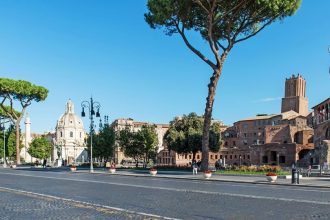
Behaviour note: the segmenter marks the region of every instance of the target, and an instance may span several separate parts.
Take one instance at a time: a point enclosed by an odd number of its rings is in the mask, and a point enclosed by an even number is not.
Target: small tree
[[[46,159],[50,157],[51,155],[51,151],[52,149],[50,141],[44,137],[38,137],[34,139],[33,139],[28,150],[28,153],[33,157],[40,159]]]
[[[15,130],[14,126],[11,125],[6,131],[5,134],[5,141],[6,157],[12,158],[16,157],[16,145]],[[3,150],[4,150],[3,146],[4,146],[3,140],[4,142],[4,138],[3,136],[4,134],[3,129],[0,134],[0,157],[2,158],[4,154]]]
[[[94,157],[103,158],[107,161],[111,159],[113,155],[115,142],[115,133],[112,127],[111,127],[107,124],[104,125],[104,126],[100,128],[100,130],[98,134],[94,134],[93,139],[93,153]],[[90,149],[90,140],[88,137],[88,149]]]
[[[20,164],[20,123],[23,116],[28,106],[31,105],[32,101],[36,101],[37,102],[45,100],[48,94],[48,90],[43,87],[34,85],[28,81],[7,79],[8,78],[0,78],[0,108],[11,120],[15,124],[16,132],[16,160],[17,164]],[[21,109],[18,114],[14,108],[14,104],[15,100]]]
[[[142,149],[142,155],[144,162],[144,164],[145,168],[148,163],[149,165],[150,160],[154,160],[152,161],[155,162],[157,154],[158,148],[158,136],[155,129],[155,126],[151,125],[145,125],[136,133],[137,142],[141,145]]]
[[[193,153],[193,160],[197,159],[196,158],[196,153],[202,150],[202,144],[203,122],[203,117],[199,116],[195,113],[191,113],[188,115],[184,115],[181,117],[177,117],[172,121],[170,123],[170,127],[166,133],[164,139],[167,144],[168,148],[177,152],[178,153]],[[210,137],[209,141],[210,141],[209,145],[212,152],[218,152],[220,148],[221,140],[221,134],[220,127],[219,123],[216,122],[211,125],[210,132]]]
[[[130,128],[128,126],[124,129],[119,131],[119,133],[117,139],[119,144],[123,151],[125,156],[130,157],[135,161],[136,165],[136,167],[138,167],[138,163],[141,158],[142,160],[143,150],[143,146],[140,142],[140,138],[139,138],[138,134],[130,130]]]
[[[208,169],[209,147],[209,130],[211,123],[212,114],[217,85],[222,72],[224,63],[229,53],[235,44],[246,40],[254,36],[273,22],[277,20],[281,20],[288,16],[293,15],[300,5],[301,0],[148,0],[148,6],[149,12],[145,14],[145,19],[151,28],[165,28],[166,35],[178,34],[181,36],[186,46],[212,69],[212,73],[208,87],[208,93],[205,106],[202,145],[202,170]],[[199,32],[202,38],[207,41],[212,57],[210,58],[197,49],[190,41],[187,33],[191,30]]]
[[[136,167],[138,167],[138,162],[142,159],[144,163],[144,168],[151,160],[155,161],[156,160],[158,141],[158,137],[155,128],[155,126],[151,125],[143,125],[139,131],[135,132],[131,130],[129,126],[119,132],[118,138],[118,142],[123,151],[125,156],[133,158],[136,164]]]

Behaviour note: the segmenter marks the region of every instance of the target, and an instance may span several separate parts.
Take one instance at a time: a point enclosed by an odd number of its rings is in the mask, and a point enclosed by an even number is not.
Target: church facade
[[[75,114],[74,110],[74,106],[73,101],[69,100],[66,105],[65,114],[61,115],[57,122],[55,130],[55,140],[53,154],[53,158],[58,161],[58,167],[62,164],[67,165],[67,164],[80,163],[86,162],[88,158],[87,154],[85,141],[86,135],[84,128],[83,122],[81,118]]]

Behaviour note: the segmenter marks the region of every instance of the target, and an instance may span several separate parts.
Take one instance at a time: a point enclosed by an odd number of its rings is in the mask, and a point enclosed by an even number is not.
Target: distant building
[[[67,103],[65,113],[61,116],[57,122],[55,130],[56,135],[55,140],[55,144],[53,152],[53,158],[60,161],[64,159],[64,164],[71,164],[76,161],[77,162],[86,162],[88,158],[85,144],[86,133],[84,130],[83,120],[74,113],[74,104],[70,99]]]
[[[134,121],[134,119],[130,118],[119,118],[121,119],[117,119],[110,125],[114,128],[115,132],[117,132],[126,128],[127,127],[132,131],[136,132],[140,130],[144,125],[154,125],[158,138],[158,152],[162,151],[164,149],[163,138],[165,134],[169,127],[169,125],[167,124],[155,124],[146,122],[142,122]],[[124,162],[132,161],[132,159],[128,157],[125,156],[123,150],[120,145],[117,142],[116,144],[114,156],[114,160],[116,164],[120,164]]]
[[[300,165],[307,165],[310,163],[309,158],[309,153],[314,147],[313,138],[314,132],[312,128],[308,126],[308,102],[305,96],[306,90],[306,82],[299,73],[298,76],[293,76],[285,81],[285,96],[282,100],[281,114],[262,114],[235,122],[233,126],[229,128],[223,133],[224,145],[220,153],[220,159],[226,161],[226,164],[239,165],[265,165],[274,165],[289,166],[293,163],[300,163]]]
[[[327,98],[327,99],[318,104],[312,108],[313,110],[313,125],[315,133],[314,135],[315,153],[314,155],[315,159],[315,163],[328,166],[330,161],[330,98]]]
[[[281,112],[283,113],[292,110],[298,113],[299,115],[306,116],[308,115],[308,101],[306,97],[306,82],[304,78],[300,75],[299,74],[296,76],[292,75],[292,77],[288,79],[286,79],[285,84],[285,96],[282,100],[282,105]]]

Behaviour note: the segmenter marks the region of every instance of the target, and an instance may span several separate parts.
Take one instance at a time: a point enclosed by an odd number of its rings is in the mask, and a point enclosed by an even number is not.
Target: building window
[[[71,131],[70,133],[70,137],[73,137],[73,132]]]
[[[264,163],[268,163],[268,157],[267,156],[263,156],[262,159],[263,164]]]
[[[224,146],[227,146],[228,144],[227,140],[226,142],[225,140]]]
[[[277,152],[275,151],[271,151],[270,154],[271,154],[270,157],[271,157],[271,161],[276,161]]]
[[[187,154],[185,154],[185,159],[187,159]]]
[[[223,159],[223,155],[220,155],[220,159]]]
[[[237,155],[234,155],[234,158],[237,159]]]
[[[236,146],[236,142],[234,140],[233,142],[233,146]]]
[[[228,158],[226,154],[225,157],[226,160]]]
[[[285,156],[279,156],[279,163],[285,163]]]
[[[63,137],[62,130],[60,133],[60,137]]]
[[[313,136],[311,136],[310,138],[309,136],[308,143],[313,143]]]
[[[200,159],[200,155],[197,155],[197,159]]]
[[[80,139],[82,137],[82,133],[80,131]]]
[[[210,159],[213,159],[213,155],[210,155]]]
[[[218,159],[218,155],[215,155],[215,159],[217,160]]]
[[[193,158],[191,157],[193,156],[189,155],[189,159]]]
[[[250,155],[247,155],[247,159],[250,159]]]
[[[230,159],[232,159],[232,155],[230,155]]]

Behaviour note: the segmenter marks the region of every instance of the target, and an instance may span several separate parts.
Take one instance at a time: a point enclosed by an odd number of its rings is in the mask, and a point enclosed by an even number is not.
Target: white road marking
[[[0,187],[0,189],[7,191],[14,192],[16,192],[24,194],[38,196],[52,199],[64,201],[69,202],[77,203],[100,208],[110,209],[118,211],[125,212],[130,214],[141,215],[149,217],[158,218],[169,220],[179,220],[179,219],[162,216],[158,215],[150,214],[142,212],[138,212],[120,208],[109,206],[80,201],[61,197],[38,193],[27,191],[16,189],[4,187]]]
[[[259,196],[243,194],[228,193],[214,192],[198,190],[180,189],[177,188],[163,187],[150,186],[140,185],[121,183],[117,183],[101,181],[89,180],[83,180],[68,178],[51,177],[39,176],[25,174],[3,173],[1,172],[0,174],[8,175],[23,176],[39,178],[52,179],[62,180],[69,181],[83,182],[96,183],[112,185],[121,186],[150,189],[161,190],[173,191],[175,192],[196,193],[214,195],[223,196],[227,196],[243,198],[249,198],[258,199],[271,200],[280,201],[291,202],[304,203],[322,205],[330,205],[330,201],[326,202],[320,201],[316,201],[300,199],[295,199],[283,198],[264,196]],[[330,192],[328,191],[324,191],[328,193]]]

